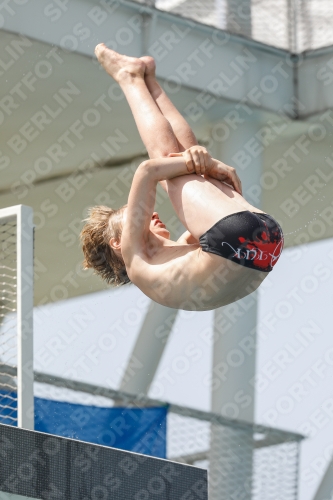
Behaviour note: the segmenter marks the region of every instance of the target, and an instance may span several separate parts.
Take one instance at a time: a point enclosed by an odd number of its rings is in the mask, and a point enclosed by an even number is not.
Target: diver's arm
[[[139,165],[134,175],[129,195],[127,209],[127,214],[122,233],[121,243],[122,247],[122,255],[128,272],[130,273],[133,261],[136,257],[141,258],[145,254],[149,232],[149,228],[155,204],[157,183],[162,180],[170,179],[176,177],[189,174],[184,158],[178,157],[176,158],[161,158],[148,160]]]

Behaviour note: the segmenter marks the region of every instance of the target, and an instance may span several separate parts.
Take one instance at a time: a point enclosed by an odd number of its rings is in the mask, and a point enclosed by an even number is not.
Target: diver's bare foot
[[[107,73],[111,76],[118,82],[129,76],[133,77],[137,76],[144,77],[144,73],[146,69],[146,65],[145,62],[138,58],[130,57],[120,54],[106,47],[104,43],[96,45],[95,51],[96,57]]]
[[[157,82],[155,74],[156,66],[154,58],[150,56],[144,56],[140,58],[145,64],[145,68],[144,79],[150,93],[155,100],[162,94],[162,90],[158,82]]]
[[[150,56],[144,56],[140,58],[145,64],[145,72],[144,74],[145,78],[154,78],[155,80],[155,74],[156,66],[154,58]]]

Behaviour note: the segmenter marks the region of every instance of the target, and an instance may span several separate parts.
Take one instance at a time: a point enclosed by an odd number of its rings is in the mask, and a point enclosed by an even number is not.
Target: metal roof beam
[[[96,44],[103,41],[119,52],[135,56],[149,53],[157,59],[157,75],[169,82],[169,93],[176,93],[181,85],[202,92],[192,109],[199,113],[213,102],[209,95],[288,115],[292,118],[303,118],[333,107],[333,52],[332,47],[302,54],[296,56],[286,51],[169,13],[144,4],[127,0],[95,3],[91,0],[79,0],[47,5],[41,0],[13,4],[11,11],[3,10],[2,29],[67,49],[72,52],[91,57]],[[290,103],[295,103],[295,113],[289,112]],[[19,52],[18,44],[15,50]]]

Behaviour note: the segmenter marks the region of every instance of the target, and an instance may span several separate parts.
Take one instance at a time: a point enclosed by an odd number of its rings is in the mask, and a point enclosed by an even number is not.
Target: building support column
[[[257,300],[255,291],[252,295],[246,297],[235,303],[216,310],[214,317],[213,377],[212,392],[212,412],[231,418],[253,422],[254,418],[254,388],[252,383],[255,373],[256,332],[257,314]],[[253,450],[252,433],[238,428],[229,428],[218,425],[212,423],[209,477],[209,500],[227,500],[242,499],[247,500],[251,499],[252,479],[252,458]]]
[[[211,411],[233,419],[253,422],[255,406],[254,401],[255,397],[253,381],[255,374],[256,351],[257,293],[254,292],[240,300],[216,310],[214,316],[213,363],[211,395]],[[238,428],[223,427],[212,423],[209,474],[209,500],[247,500],[251,499],[252,481],[252,464],[253,452],[252,433]],[[262,169],[262,159],[261,155],[254,159],[249,166],[243,169],[238,168],[236,159],[239,152],[258,130],[260,116],[254,113],[251,117],[231,132],[230,137],[223,143],[214,143],[215,150],[214,154],[225,163],[235,167],[242,181],[244,198],[259,209],[261,203],[255,203],[245,194],[254,184],[258,185]]]
[[[147,395],[151,384],[153,380],[169,336],[176,318],[178,310],[171,308],[165,307],[152,301],[150,305],[129,360],[120,385],[119,390],[133,394],[142,394]]]
[[[333,498],[333,458],[329,463],[321,482],[313,498],[313,500],[328,500]]]

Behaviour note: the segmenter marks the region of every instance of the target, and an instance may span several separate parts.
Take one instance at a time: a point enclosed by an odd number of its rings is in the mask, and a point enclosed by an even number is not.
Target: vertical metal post
[[[299,496],[299,491],[300,471],[300,448],[301,444],[299,441],[294,444],[297,446],[297,452],[296,456],[297,462],[296,466],[295,483],[295,489],[294,487],[295,495],[295,500],[298,500]]]
[[[289,39],[288,48],[291,53],[296,54],[298,53],[298,15],[297,2],[294,0],[288,0],[287,8],[288,16],[287,23],[288,21],[288,33]]]
[[[34,278],[33,265],[33,212],[32,208],[22,205],[17,207],[17,373],[18,427],[34,430],[34,409],[33,386],[33,282]]]
[[[251,0],[227,0],[227,24],[226,29],[230,32],[243,35],[251,38],[252,32],[252,19],[251,4]]]

